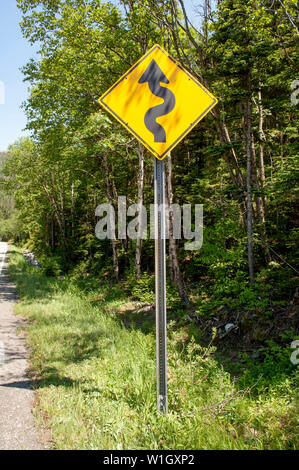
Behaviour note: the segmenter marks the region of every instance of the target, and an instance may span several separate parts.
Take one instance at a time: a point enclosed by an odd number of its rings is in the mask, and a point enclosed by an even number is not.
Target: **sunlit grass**
[[[31,354],[32,370],[36,378],[38,404],[35,411],[39,422],[45,422],[50,430],[55,448],[62,449],[292,449],[296,447],[294,391],[291,382],[257,393],[240,391],[238,385],[208,351],[193,342],[184,342],[184,336],[170,325],[168,335],[168,360],[169,414],[165,416],[156,413],[155,354],[155,338],[153,333],[145,334],[142,329],[126,328],[117,318],[117,311],[122,309],[128,301],[119,287],[106,284],[85,291],[73,282],[45,277],[40,270],[27,266],[18,249],[12,249],[10,257],[10,273],[16,283],[21,301],[17,304],[16,313],[30,319],[30,324],[27,328]]]

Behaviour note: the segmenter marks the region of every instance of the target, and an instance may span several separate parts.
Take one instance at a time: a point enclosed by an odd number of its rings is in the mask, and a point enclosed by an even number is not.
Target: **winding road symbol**
[[[148,83],[151,92],[158,97],[164,99],[163,103],[149,109],[145,114],[144,121],[146,127],[154,136],[154,142],[166,142],[166,134],[164,129],[156,120],[158,117],[169,114],[174,109],[176,101],[173,92],[159,84],[161,83],[170,84],[168,79],[158,65],[153,59],[141,77],[138,82],[139,84]]]
[[[103,94],[98,100],[101,106],[115,118],[159,160],[164,159],[169,153],[217,103],[217,99],[194,77],[180,64],[165,51],[160,45],[156,44],[149,50],[107,90]]]

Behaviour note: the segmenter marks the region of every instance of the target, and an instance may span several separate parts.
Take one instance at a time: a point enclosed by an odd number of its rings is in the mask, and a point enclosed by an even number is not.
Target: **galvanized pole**
[[[164,413],[168,413],[167,380],[167,358],[166,335],[166,257],[165,224],[165,162],[154,158],[154,177],[155,209],[155,280],[156,302],[156,361],[157,383],[157,407],[160,412]]]

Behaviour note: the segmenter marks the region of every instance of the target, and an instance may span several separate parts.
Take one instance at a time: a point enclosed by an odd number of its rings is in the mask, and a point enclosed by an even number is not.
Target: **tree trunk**
[[[248,263],[250,282],[252,285],[254,282],[254,267],[253,244],[253,217],[252,194],[252,181],[251,183],[252,175],[252,102],[248,99],[246,104],[245,135],[246,144],[247,164],[247,175],[246,179],[247,193],[247,231],[248,253]]]
[[[144,148],[140,142],[138,151],[139,157],[138,185],[138,215],[139,220],[138,227],[138,235],[136,241],[136,251],[135,260],[136,272],[136,276],[138,280],[141,278],[141,267],[142,245],[142,235],[141,231],[142,223],[141,225],[142,210],[143,200],[144,178]]]
[[[266,197],[264,193],[265,185],[265,177],[264,154],[264,146],[263,142],[265,141],[265,135],[263,129],[263,115],[262,100],[261,89],[259,89],[258,94],[258,99],[259,121],[259,165],[260,181],[260,185],[263,193],[262,196],[262,200],[263,204],[264,214],[266,213],[266,208],[267,204]]]
[[[260,224],[264,224],[265,220],[264,219],[264,214],[262,202],[261,198],[259,194],[260,187],[258,179],[257,165],[256,160],[256,155],[254,141],[253,136],[251,136],[251,157],[252,155],[251,164],[251,179],[253,188],[256,190],[255,198],[257,219]]]
[[[71,235],[73,239],[74,237],[74,184],[72,181],[71,190]]]
[[[66,253],[67,245],[67,241],[65,235],[64,225],[63,218],[63,214],[62,214],[57,201],[56,200],[55,196],[54,177],[52,173],[51,174],[51,179],[52,193],[45,183],[41,184],[45,192],[52,207],[54,215],[55,215],[60,233],[61,241],[64,250]],[[50,179],[48,181],[50,184]]]
[[[185,305],[190,305],[190,301],[186,292],[180,270],[177,252],[177,247],[173,232],[174,228],[174,224],[173,211],[171,210],[171,206],[173,203],[172,173],[172,161],[171,152],[168,155],[168,175],[167,182],[168,196],[167,198],[170,210],[169,211],[169,256],[171,259],[171,264],[173,272],[173,277],[178,289],[181,300]]]
[[[63,239],[65,240],[67,239],[66,234],[66,226],[65,207],[65,191],[64,180],[62,180],[61,187],[61,216],[63,235]]]
[[[55,218],[53,212],[51,215],[51,249],[54,254],[55,246]]]
[[[267,244],[266,221],[266,211],[267,203],[265,193],[265,178],[264,155],[264,147],[265,135],[263,129],[263,118],[262,97],[261,88],[259,88],[258,93],[258,100],[259,124],[258,132],[259,140],[259,150],[258,154],[259,164],[258,162],[259,170],[259,186],[262,193],[260,197],[261,204],[260,211],[261,236],[263,243],[266,264],[268,265],[271,260],[271,256],[270,251]]]
[[[113,202],[113,190],[110,177],[107,158],[105,154],[103,161],[104,161],[105,172],[106,174],[106,181],[107,195],[109,203],[112,207],[114,207]],[[114,236],[112,239],[113,261],[114,274],[117,281],[119,280],[119,270],[118,255],[117,242],[116,237],[114,232]]]
[[[221,122],[219,115],[216,111],[214,115],[218,137],[222,145],[227,145],[227,144],[231,146],[230,152],[224,152],[224,157],[232,182],[236,187],[240,188],[245,184],[241,170],[239,166],[237,156],[232,144],[230,136],[229,131],[225,122]],[[242,220],[245,231],[247,226],[246,211],[246,205],[243,200],[238,202],[240,213],[240,217]]]

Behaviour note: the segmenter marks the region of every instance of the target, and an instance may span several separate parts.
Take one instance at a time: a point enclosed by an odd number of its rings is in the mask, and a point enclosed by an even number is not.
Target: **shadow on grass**
[[[114,320],[125,327],[129,329],[140,330],[144,334],[155,334],[155,322],[156,324],[155,315],[155,309],[150,306],[149,305],[150,309],[144,310],[139,306],[135,308],[120,308],[120,310],[114,314]]]
[[[67,377],[63,377],[59,376],[58,372],[52,369],[52,373],[47,374],[42,378],[27,379],[27,380],[11,382],[1,384],[1,387],[11,388],[26,389],[36,389],[50,386],[51,385],[58,386],[71,387],[79,383],[79,382],[73,380]]]
[[[55,367],[48,367],[43,370],[43,376],[38,378],[35,377],[31,382],[31,386],[35,389],[42,388],[46,388],[50,386],[54,386],[73,387],[82,383],[69,377],[62,376],[59,372]]]
[[[9,266],[8,273],[10,277],[17,285],[18,292],[23,301],[28,302],[39,300],[40,302],[47,301],[52,298],[57,290],[64,291],[68,288],[65,283],[59,281],[54,278],[50,278],[46,276],[38,269],[28,265],[25,261],[23,262],[15,263]]]

